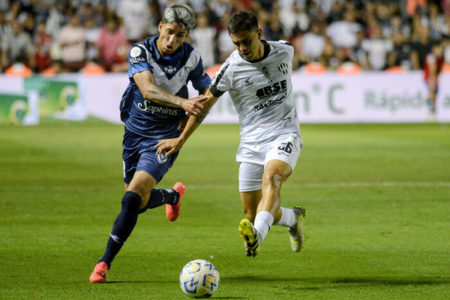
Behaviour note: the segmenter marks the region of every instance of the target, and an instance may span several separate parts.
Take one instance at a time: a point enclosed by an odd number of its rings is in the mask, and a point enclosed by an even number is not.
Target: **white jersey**
[[[258,61],[249,62],[242,58],[236,49],[222,65],[212,82],[210,90],[216,98],[228,91],[238,114],[241,126],[240,133],[242,142],[257,142],[273,138],[282,134],[299,132],[299,123],[293,98],[291,77],[294,48],[288,43],[283,41],[273,42],[265,42],[265,55]]]

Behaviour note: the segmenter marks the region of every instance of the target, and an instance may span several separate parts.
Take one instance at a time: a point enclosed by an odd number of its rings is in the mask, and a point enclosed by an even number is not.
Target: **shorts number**
[[[287,142],[285,146],[279,146],[278,149],[286,152],[290,154],[292,151],[293,144],[291,142]]]

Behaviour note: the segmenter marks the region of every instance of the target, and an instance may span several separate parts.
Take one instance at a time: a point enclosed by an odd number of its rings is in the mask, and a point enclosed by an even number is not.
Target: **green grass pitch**
[[[305,223],[306,244],[301,253],[291,253],[287,230],[273,225],[256,258],[247,258],[237,231],[238,223],[243,217],[237,187],[237,166],[234,154],[239,142],[238,125],[202,125],[185,145],[178,160],[158,187],[171,187],[175,181],[183,181],[188,187],[182,206],[182,216],[173,224],[166,220],[163,206],[140,215],[136,228],[115,261],[107,276],[109,284],[95,285],[89,283],[88,278],[97,260],[102,254],[123,194],[121,150],[123,127],[91,119],[81,123],[47,121],[36,127],[0,127],[0,299],[187,299],[179,288],[178,279],[181,269],[188,261],[198,258],[210,260],[219,270],[221,277],[219,289],[213,298],[220,299],[450,299],[450,128],[440,124],[370,125],[301,125],[305,145],[295,171],[284,185],[282,192],[282,205],[288,207],[300,204],[307,208]]]

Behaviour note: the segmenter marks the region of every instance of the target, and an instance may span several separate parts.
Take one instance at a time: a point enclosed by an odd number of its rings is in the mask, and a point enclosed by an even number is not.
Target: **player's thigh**
[[[297,163],[298,158],[301,152],[303,145],[300,135],[295,133],[293,134],[288,134],[280,136],[271,143],[265,157],[265,166],[264,170],[263,181],[277,179],[281,179],[281,182],[285,180],[293,171]]]

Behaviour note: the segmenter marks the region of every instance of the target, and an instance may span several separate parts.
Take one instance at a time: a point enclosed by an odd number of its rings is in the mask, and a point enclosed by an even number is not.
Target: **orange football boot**
[[[108,265],[104,262],[99,262],[101,263],[97,263],[94,269],[94,270],[90,276],[90,279],[89,279],[91,283],[106,283],[106,274],[108,270]]]
[[[172,189],[179,193],[179,199],[178,203],[173,205],[167,204],[166,205],[166,216],[168,220],[173,222],[174,221],[178,218],[181,213],[181,207],[180,209],[181,201],[186,190],[186,187],[183,183],[179,182],[175,183],[175,184]]]

